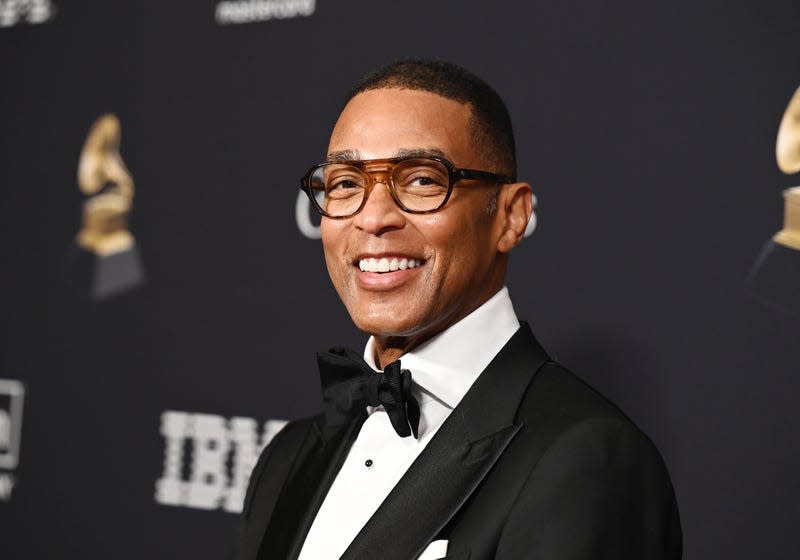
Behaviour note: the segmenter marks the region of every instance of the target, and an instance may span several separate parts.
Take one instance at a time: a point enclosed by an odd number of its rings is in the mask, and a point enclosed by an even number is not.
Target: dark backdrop
[[[462,1],[387,3],[353,0],[305,2],[313,13],[238,24],[215,21],[223,2],[52,2],[0,2],[20,13],[15,24],[0,28],[0,263],[0,378],[19,381],[25,389],[18,464],[0,470],[9,490],[0,503],[1,558],[222,558],[230,543],[235,516],[218,500],[202,509],[203,489],[221,487],[215,454],[225,456],[225,475],[246,466],[247,434],[261,436],[266,421],[291,419],[314,412],[321,404],[313,351],[337,343],[363,345],[328,282],[319,243],[301,234],[294,215],[300,174],[321,158],[344,92],[362,72],[400,55],[439,56],[464,65],[494,85],[507,102],[516,126],[521,177],[531,182],[539,199],[539,228],[516,250],[507,284],[517,308],[552,354],[618,403],[657,442],[672,475],[682,514],[687,558],[799,558],[800,444],[796,394],[800,388],[800,318],[762,303],[745,289],[745,278],[765,242],[782,226],[782,190],[800,182],[779,172],[773,150],[780,117],[800,81],[800,4],[795,0],[751,2],[519,2]],[[135,236],[145,282],[111,297],[92,300],[86,278],[102,259],[85,255],[76,268],[73,243],[86,197],[77,190],[76,173],[81,147],[94,120],[110,111],[122,122],[122,155],[137,185],[130,228]],[[179,499],[157,498],[157,480],[171,477]],[[178,422],[185,437],[169,440],[161,423]],[[237,441],[234,417],[258,426]],[[34,6],[50,9],[39,24]]]

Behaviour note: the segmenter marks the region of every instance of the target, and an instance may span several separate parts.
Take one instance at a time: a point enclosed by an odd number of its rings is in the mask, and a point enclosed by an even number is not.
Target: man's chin
[[[386,313],[372,313],[366,316],[351,313],[351,318],[358,329],[372,336],[383,338],[400,338],[413,336],[417,329],[418,321],[410,317],[399,316],[397,312],[388,312]]]

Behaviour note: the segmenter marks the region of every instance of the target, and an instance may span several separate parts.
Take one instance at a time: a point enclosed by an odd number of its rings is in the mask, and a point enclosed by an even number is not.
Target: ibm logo
[[[208,510],[221,508],[226,511],[237,513],[241,511],[250,474],[261,451],[287,422],[282,420],[269,420],[265,423],[260,439],[257,434],[258,429],[257,422],[253,418],[235,417],[228,420],[217,415],[176,411],[165,411],[161,418],[161,433],[165,440],[164,474],[156,483],[155,501],[161,504]]]
[[[12,470],[16,468],[19,462],[24,393],[24,385],[17,380],[0,379],[0,469]],[[0,472],[0,501],[6,501],[10,499],[12,490],[15,484],[15,480],[12,474]]]

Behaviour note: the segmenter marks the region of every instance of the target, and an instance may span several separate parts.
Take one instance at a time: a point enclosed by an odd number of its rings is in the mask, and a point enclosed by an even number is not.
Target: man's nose
[[[390,229],[398,229],[404,227],[406,218],[405,214],[396,204],[390,192],[388,184],[381,180],[377,180],[373,185],[361,210],[354,218],[354,225],[368,233],[376,235]]]

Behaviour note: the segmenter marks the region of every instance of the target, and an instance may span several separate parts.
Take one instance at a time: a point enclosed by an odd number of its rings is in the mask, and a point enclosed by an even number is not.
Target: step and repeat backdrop
[[[289,420],[317,412],[321,402],[314,352],[335,344],[364,345],[329,283],[318,237],[318,220],[299,190],[299,176],[323,157],[330,131],[348,87],[364,72],[402,55],[439,57],[461,64],[493,84],[509,105],[517,137],[520,174],[536,192],[538,226],[514,253],[507,283],[519,317],[528,320],[549,352],[620,405],[657,443],[671,472],[680,505],[687,558],[790,559],[800,558],[800,438],[800,190],[800,96],[791,102],[800,83],[800,5],[794,0],[755,2],[514,2],[458,1],[391,3],[357,0],[220,0],[160,2],[0,0],[0,559],[226,558],[250,471],[261,449]]]

